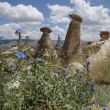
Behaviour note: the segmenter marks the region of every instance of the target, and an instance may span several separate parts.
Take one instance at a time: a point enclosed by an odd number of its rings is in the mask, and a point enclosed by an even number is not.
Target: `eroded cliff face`
[[[110,56],[110,39],[109,39],[105,41],[104,40],[103,44],[100,49],[96,54],[92,54],[89,58],[89,59],[92,65],[93,64],[97,62],[105,59],[109,56]]]

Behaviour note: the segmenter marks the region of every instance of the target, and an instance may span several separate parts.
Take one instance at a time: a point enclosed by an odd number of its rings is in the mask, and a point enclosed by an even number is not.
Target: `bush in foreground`
[[[5,110],[84,110],[90,110],[91,100],[95,92],[94,85],[90,80],[87,73],[86,72],[82,73],[76,73],[74,77],[67,69],[66,69],[57,65],[53,65],[52,63],[45,61],[44,60],[40,58],[27,60],[22,58],[17,61],[20,63],[18,63],[16,71],[12,72],[7,75],[2,75],[0,86],[1,91],[0,92],[0,109]]]

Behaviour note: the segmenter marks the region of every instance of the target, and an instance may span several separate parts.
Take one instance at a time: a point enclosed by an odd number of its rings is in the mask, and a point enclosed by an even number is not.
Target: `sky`
[[[17,35],[15,35],[15,30],[19,28],[22,29],[22,35],[24,39],[26,37],[24,36],[29,36],[30,39],[39,39],[41,36],[40,28],[43,27],[48,27],[52,29],[51,38],[53,39],[57,39],[58,35],[64,40],[65,39],[69,24],[71,20],[68,15],[72,13],[75,13],[79,15],[83,18],[83,22],[81,24],[81,40],[90,41],[100,40],[100,31],[110,31],[110,0],[0,0],[0,36],[4,37],[6,39],[16,39],[17,37]]]

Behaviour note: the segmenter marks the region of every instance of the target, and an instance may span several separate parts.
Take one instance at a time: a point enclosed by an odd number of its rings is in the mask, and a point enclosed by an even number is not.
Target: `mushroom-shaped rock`
[[[80,30],[82,19],[79,15],[74,14],[70,14],[72,15],[68,15],[72,18],[72,20],[69,25],[68,32],[67,30],[66,38],[64,42],[63,49],[64,55],[64,59],[67,64],[71,63],[75,61],[77,62],[80,58],[78,57],[81,57],[81,54],[79,54],[80,52]]]
[[[44,27],[40,29],[41,33],[42,31],[43,33],[39,41],[38,41],[36,54],[37,57],[37,53],[42,52],[43,55],[47,54],[51,54],[52,50],[52,42],[50,37],[50,33],[53,31],[51,29],[47,27]]]
[[[40,28],[40,31],[44,33],[51,33],[53,31],[51,29],[47,27],[42,27],[44,28]]]
[[[80,22],[84,21],[81,19],[83,18],[76,14],[70,14],[69,17],[74,20],[76,20]]]
[[[108,40],[108,39],[110,36],[110,32],[106,31],[102,31],[101,30],[100,35],[101,40]]]

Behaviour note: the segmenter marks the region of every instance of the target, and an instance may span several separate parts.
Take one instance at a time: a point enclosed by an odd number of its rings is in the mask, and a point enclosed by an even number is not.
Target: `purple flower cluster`
[[[94,99],[93,102],[93,104],[98,105],[99,103],[98,99]]]
[[[103,110],[108,110],[108,107],[107,106],[103,106],[102,109]]]
[[[20,28],[16,29],[15,33],[17,34],[22,32],[22,29],[18,29]]]
[[[44,60],[42,58],[38,57],[36,59],[37,62],[42,62]]]

